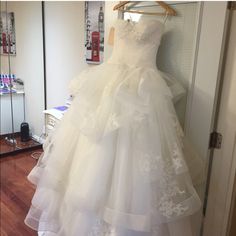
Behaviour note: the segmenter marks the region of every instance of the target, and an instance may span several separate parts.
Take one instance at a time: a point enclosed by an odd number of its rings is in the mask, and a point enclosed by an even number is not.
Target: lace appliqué
[[[143,154],[139,159],[139,170],[144,173],[149,173],[150,171],[157,170],[158,168],[158,163],[161,157],[160,156],[156,156],[147,154]]]
[[[160,38],[162,34],[163,29],[163,25],[159,22],[159,23],[155,21],[149,21],[149,24],[140,22],[131,22],[123,20],[118,20],[116,23],[116,27],[115,27],[118,33],[118,38],[131,38],[136,40],[134,41],[143,41],[148,39],[149,44],[151,39],[152,43],[156,43],[160,41]],[[150,37],[150,34],[154,34],[152,33],[156,32],[158,37]]]
[[[181,189],[177,180],[177,177],[175,173],[175,169],[176,167],[169,161],[165,162],[167,163],[163,163],[163,169],[161,175],[160,173],[160,177],[161,179],[159,181],[161,194],[160,199],[156,199],[159,203],[156,207],[162,214],[164,216],[168,218],[184,215],[183,214],[190,208],[182,203],[186,198],[186,191]],[[183,198],[183,201],[178,200]]]
[[[115,233],[115,229],[111,227],[112,226],[108,224],[102,220],[96,220],[95,224],[92,229],[90,233],[89,232],[88,236],[110,236],[114,234]]]
[[[161,199],[161,203],[162,202],[159,206],[159,209],[165,217],[169,218],[174,215],[179,216],[183,215],[188,209],[188,207],[183,205],[184,204],[179,203],[177,204],[172,201],[173,200],[168,200],[169,198],[169,196],[163,196],[163,199]]]
[[[185,171],[186,164],[185,164],[181,150],[176,142],[173,146],[173,150],[170,152],[171,156],[164,159],[160,155],[148,154],[140,154],[138,163],[139,170],[145,178],[146,177],[155,184],[156,188],[159,193],[154,199],[153,207],[164,216],[168,218],[177,217],[185,214],[190,208],[183,203],[188,197],[185,188],[181,189],[180,183],[178,181],[178,173],[182,172],[183,168]]]
[[[181,139],[184,137],[184,133],[180,124],[177,117],[175,116],[173,120],[174,124],[173,122],[173,126],[176,132],[178,137]]]
[[[106,129],[110,131],[117,129],[120,125],[119,121],[118,120],[118,115],[116,113],[112,113],[109,118],[108,121]]]
[[[131,31],[131,33],[134,39],[137,39],[135,40],[139,41],[143,40],[144,36],[143,38],[143,32],[137,31],[134,27]]]
[[[161,157],[160,155],[150,154],[139,154],[139,170],[144,173],[147,173],[154,170],[157,170],[162,165],[158,162],[161,162]],[[169,162],[169,168],[173,168],[174,173],[180,173],[182,169],[185,169],[186,167],[185,161],[184,161],[182,152],[180,148],[178,147],[177,143],[175,143],[171,154],[171,162]]]
[[[117,113],[113,113],[109,116],[106,127],[106,132],[115,130],[119,128],[122,124],[126,122],[126,119],[128,122],[131,118],[129,117],[132,117],[133,121],[132,123],[136,125],[140,123],[146,119],[146,115],[141,112],[135,111],[130,111],[130,114],[122,115],[118,115]]]
[[[173,147],[172,154],[172,156],[173,160],[172,158],[174,168],[176,173],[182,172],[181,171],[181,169],[184,168],[185,170],[186,166],[185,161],[184,161],[182,152],[180,148],[178,146],[176,142]]]

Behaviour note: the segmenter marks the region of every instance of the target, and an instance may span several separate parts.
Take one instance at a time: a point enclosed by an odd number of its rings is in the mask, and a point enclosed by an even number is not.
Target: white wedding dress
[[[181,88],[169,80],[164,80],[161,72],[156,69],[156,54],[161,38],[163,30],[163,24],[156,20],[142,19],[137,23],[119,20],[115,24],[115,42],[112,56],[108,61],[99,66],[91,67],[83,72],[71,83],[70,87],[74,98],[70,108],[55,131],[47,140],[44,146],[44,152],[37,164],[28,176],[29,180],[37,186],[35,194],[32,200],[32,205],[25,220],[25,224],[38,231],[45,231],[44,235],[73,236],[192,236],[189,220],[189,216],[200,210],[201,202],[193,186],[184,154],[183,143],[183,134],[177,118],[172,100],[182,92]]]

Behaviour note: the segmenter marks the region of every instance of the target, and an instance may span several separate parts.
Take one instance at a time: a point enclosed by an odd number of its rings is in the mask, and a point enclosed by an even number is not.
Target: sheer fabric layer
[[[25,221],[31,227],[39,231],[46,231],[61,236],[73,236],[108,235],[125,236],[129,235],[142,236],[168,236],[170,231],[169,227],[172,223],[192,214],[200,208],[200,200],[193,187],[189,172],[183,152],[182,131],[175,113],[172,101],[173,95],[163,79],[160,72],[151,68],[133,67],[109,63],[104,63],[103,65],[86,70],[76,79],[72,82],[70,88],[75,97],[70,108],[55,131],[47,140],[44,146],[44,152],[37,165],[27,178],[37,186],[36,192],[32,200],[32,205]]]

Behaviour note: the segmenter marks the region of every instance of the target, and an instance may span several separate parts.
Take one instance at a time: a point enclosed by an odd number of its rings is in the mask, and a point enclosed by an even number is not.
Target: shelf
[[[22,91],[15,91],[17,92],[12,92],[13,96],[15,93],[16,95],[19,94],[23,94],[26,92]],[[6,95],[10,95],[12,93],[8,92],[0,92],[1,97],[2,96]]]

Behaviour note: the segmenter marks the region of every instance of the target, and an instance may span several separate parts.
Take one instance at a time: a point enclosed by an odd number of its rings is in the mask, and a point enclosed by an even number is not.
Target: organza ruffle
[[[172,101],[173,96],[171,91],[158,71],[150,68],[133,68],[123,65],[104,63],[103,65],[84,71],[70,86],[74,98],[70,108],[63,118],[60,124],[47,140],[44,146],[44,153],[40,158],[38,164],[31,172],[28,178],[38,187],[32,200],[32,206],[25,220],[26,224],[36,230],[53,232],[60,236],[121,235],[163,236],[158,231],[166,229],[168,223],[184,218],[199,210],[201,205],[199,197],[193,187],[184,155],[183,142],[183,133],[176,116]]]

